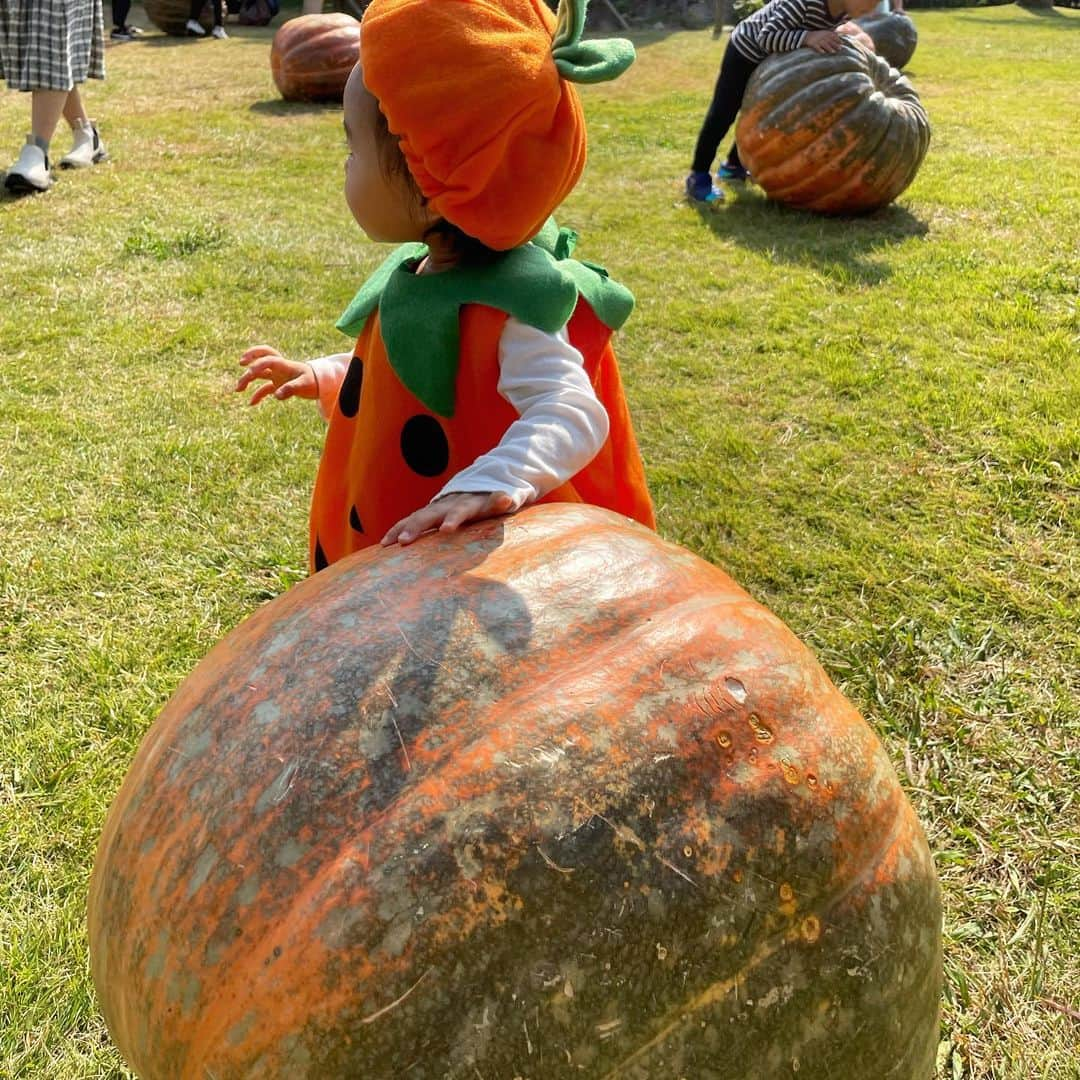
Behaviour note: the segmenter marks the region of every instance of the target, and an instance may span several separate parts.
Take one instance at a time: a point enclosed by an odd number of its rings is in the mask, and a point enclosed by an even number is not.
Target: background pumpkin
[[[838,53],[820,54],[808,48],[771,56],[758,66],[749,82],[736,128],[736,139],[742,161],[771,199],[793,206],[826,213],[855,213],[873,210],[894,200],[914,179],[929,146],[930,128],[926,113],[911,83],[881,58],[849,39]]]
[[[886,14],[875,14],[855,20],[857,24],[872,38],[877,53],[891,65],[899,70],[905,67],[910,61],[917,45],[918,35],[914,22],[905,13],[893,12]]]
[[[761,1079],[785,1075],[928,1080],[934,1065],[941,961],[939,891],[925,839],[879,742],[794,635],[718,569],[623,518],[588,506],[550,504],[401,549],[371,548],[338,562],[260,609],[219,644],[182,684],[143,742],[104,828],[90,889],[89,924],[93,974],[110,1032],[141,1080],[487,1076]]]
[[[187,35],[185,25],[190,16],[191,4],[186,0],[143,0],[143,6],[148,19],[157,27],[167,34],[181,36]],[[209,31],[213,24],[213,3],[220,3],[224,6],[224,0],[209,0],[203,6],[198,20],[205,30]]]
[[[341,101],[348,76],[359,59],[360,21],[344,13],[304,15],[288,20],[276,31],[271,48],[271,69],[274,80],[283,98],[290,101]]]

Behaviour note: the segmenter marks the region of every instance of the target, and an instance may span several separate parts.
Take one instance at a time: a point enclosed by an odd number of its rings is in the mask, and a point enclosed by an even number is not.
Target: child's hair
[[[427,202],[408,167],[397,138],[391,133],[385,115],[377,108],[374,129],[380,163],[384,176],[389,180],[403,180],[419,206],[425,206]],[[485,266],[497,259],[501,253],[489,247],[444,218],[439,218],[426,229],[423,235],[425,242],[432,234],[447,238],[461,266]]]

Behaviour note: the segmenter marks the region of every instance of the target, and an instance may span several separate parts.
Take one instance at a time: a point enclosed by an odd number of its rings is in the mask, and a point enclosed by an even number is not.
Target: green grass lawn
[[[772,207],[752,188],[706,219],[680,201],[679,190],[722,51],[707,32],[638,35],[639,61],[620,82],[585,90],[593,140],[589,170],[559,216],[582,232],[581,256],[601,260],[636,292],[639,306],[618,345],[664,534],[721,565],[805,639],[882,737],[929,834],[944,885],[946,985],[941,1076],[1076,1079],[1080,1074],[1080,335],[1076,310],[1080,283],[1080,12],[1031,13],[1012,7],[915,13],[921,40],[909,72],[932,117],[933,143],[920,175],[896,205],[862,220],[825,220]],[[342,198],[341,111],[280,103],[268,73],[270,30],[231,30],[226,43],[153,38],[108,51],[109,80],[87,92],[113,163],[63,177],[48,196],[0,203],[0,1078],[126,1077],[95,1008],[84,927],[85,890],[101,823],[139,740],[174,687],[224,632],[304,575],[307,501],[324,431],[314,409],[295,404],[249,410],[230,390],[242,349],[263,340],[301,357],[348,347],[332,322],[383,253],[353,226]],[[0,154],[13,161],[29,124],[26,96],[0,95]]]

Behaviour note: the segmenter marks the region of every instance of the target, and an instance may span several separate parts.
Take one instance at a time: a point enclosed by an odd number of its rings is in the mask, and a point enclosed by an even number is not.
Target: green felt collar
[[[395,250],[361,288],[336,325],[349,336],[357,336],[374,310],[379,309],[382,337],[390,364],[407,389],[434,413],[448,418],[454,413],[454,391],[459,359],[459,308],[465,304],[481,304],[501,310],[533,328],[553,334],[566,324],[582,296],[600,320],[614,331],[623,325],[635,304],[631,292],[611,279],[602,267],[569,258],[578,237],[571,230],[559,229],[550,218],[536,239],[502,254],[488,266],[460,268],[434,274],[415,274],[416,266],[428,251],[423,243],[408,243]]]

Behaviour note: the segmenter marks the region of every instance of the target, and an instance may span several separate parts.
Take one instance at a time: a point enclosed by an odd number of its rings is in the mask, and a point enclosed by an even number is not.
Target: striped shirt
[[[792,51],[802,46],[806,33],[811,30],[834,29],[848,18],[845,13],[835,17],[829,13],[826,0],[771,0],[754,14],[738,23],[731,36],[731,42],[745,58],[759,62],[772,53]]]

